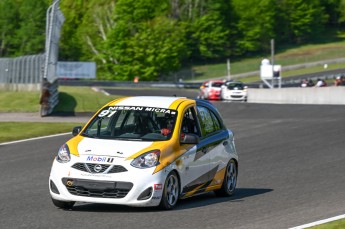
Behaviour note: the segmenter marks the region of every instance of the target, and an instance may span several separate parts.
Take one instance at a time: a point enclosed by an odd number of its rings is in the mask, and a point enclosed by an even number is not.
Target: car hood
[[[101,156],[109,156],[114,157],[127,158],[140,151],[150,146],[153,142],[132,141],[114,140],[97,139],[89,138],[84,138],[77,144],[77,150],[80,156],[88,155]]]

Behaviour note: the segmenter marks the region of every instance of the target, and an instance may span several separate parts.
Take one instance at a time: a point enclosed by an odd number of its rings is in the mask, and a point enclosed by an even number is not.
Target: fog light
[[[138,200],[146,200],[150,198],[152,194],[152,187],[147,188],[146,190],[141,193],[137,199]]]
[[[56,194],[60,194],[56,186],[52,180],[50,180],[50,187],[52,192]]]

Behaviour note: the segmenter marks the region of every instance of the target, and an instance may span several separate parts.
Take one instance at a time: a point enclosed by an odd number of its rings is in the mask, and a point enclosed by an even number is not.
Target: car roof
[[[224,82],[229,84],[230,83],[238,83],[243,84],[243,82],[241,81],[228,81]]]
[[[225,83],[221,80],[210,80],[208,81],[205,82],[219,83]]]
[[[136,106],[151,107],[155,107],[171,109],[176,109],[180,103],[184,102],[188,102],[191,103],[196,101],[185,97],[163,96],[134,96],[132,97],[125,97],[118,99],[112,101],[105,106]]]

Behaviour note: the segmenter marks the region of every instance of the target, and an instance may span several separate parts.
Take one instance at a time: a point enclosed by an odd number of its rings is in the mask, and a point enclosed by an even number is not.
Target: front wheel
[[[231,159],[228,164],[226,168],[226,170],[222,185],[222,186],[219,190],[215,190],[215,194],[222,197],[231,196],[235,191],[236,186],[237,182],[237,167],[235,161],[232,159]]]
[[[165,182],[162,197],[162,199],[159,206],[162,209],[166,210],[170,210],[174,208],[175,207],[179,197],[179,186],[180,188],[179,180],[175,172],[171,172],[167,177]]]
[[[72,209],[75,203],[76,202],[70,202],[60,201],[52,198],[52,200],[53,204],[57,207],[65,210],[69,210]]]

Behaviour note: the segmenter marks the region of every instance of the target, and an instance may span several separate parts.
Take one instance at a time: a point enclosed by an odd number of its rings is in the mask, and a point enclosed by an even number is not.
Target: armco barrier
[[[294,88],[268,89],[264,89],[248,88],[248,102],[257,103],[264,103],[287,104],[324,104],[345,105],[345,87],[341,86],[337,87],[332,86],[330,87],[322,87],[318,88],[314,87],[310,88]]]

